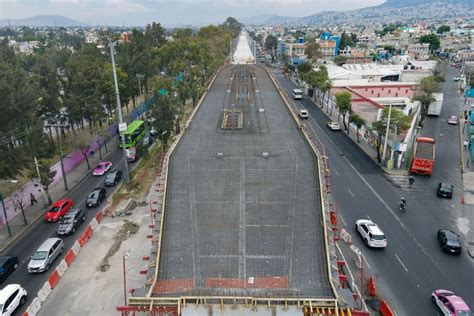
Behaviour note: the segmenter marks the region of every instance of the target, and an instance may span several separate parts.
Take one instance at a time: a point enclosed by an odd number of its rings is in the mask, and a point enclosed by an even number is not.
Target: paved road
[[[436,239],[436,231],[442,227],[456,229],[454,216],[459,203],[455,200],[441,200],[436,198],[434,190],[437,181],[443,177],[451,179],[451,175],[460,172],[454,169],[447,172],[441,168],[453,168],[457,159],[451,146],[456,147],[456,141],[438,142],[438,146],[445,149],[438,150],[437,169],[432,178],[417,178],[416,184],[420,191],[407,194],[406,189],[397,186],[385,176],[383,170],[342,132],[331,132],[325,126],[327,118],[311,101],[306,98],[296,104],[309,110],[310,116],[309,121],[325,144],[332,173],[331,180],[333,193],[340,210],[339,215],[344,225],[353,236],[353,243],[362,250],[378,282],[384,284],[385,292],[400,315],[432,315],[438,312],[429,299],[433,290],[439,288],[450,289],[462,295],[470,306],[474,306],[473,286],[474,282],[474,263],[465,253],[459,257],[452,257],[441,252]],[[387,236],[389,245],[384,251],[374,251],[366,248],[353,228],[355,221],[360,218],[369,218],[380,225]],[[398,213],[398,202],[401,196],[405,196],[408,202],[408,211],[404,214]],[[288,92],[295,86],[288,79],[278,75],[279,81]],[[449,102],[443,107],[442,118],[451,110],[455,113],[457,104]],[[447,127],[441,124],[439,129],[444,131]],[[454,137],[455,131],[450,130],[448,134]],[[445,123],[438,119],[437,123]]]
[[[25,310],[49,276],[66,253],[59,257],[50,268],[50,272],[46,272],[41,274],[29,274],[26,269],[29,261],[29,258],[41,243],[46,239],[50,237],[56,237],[55,230],[58,224],[48,223],[41,220],[31,226],[28,232],[10,247],[5,253],[18,256],[20,261],[20,267],[5,281],[3,285],[14,283],[21,284],[27,291],[29,295],[28,300],[24,307],[17,310],[15,315],[21,315],[22,311]],[[100,207],[85,209],[85,200],[88,193],[95,187],[102,185],[105,177],[93,177],[90,173],[76,186],[72,188],[67,196],[73,199],[76,207],[80,207],[86,210],[86,222],[80,226],[74,235],[64,237],[65,249],[69,249],[86,227],[88,222],[95,216]],[[122,164],[122,151],[116,149],[104,160],[113,162],[113,169],[120,168]],[[111,196],[113,192],[117,187],[107,188],[108,196]]]

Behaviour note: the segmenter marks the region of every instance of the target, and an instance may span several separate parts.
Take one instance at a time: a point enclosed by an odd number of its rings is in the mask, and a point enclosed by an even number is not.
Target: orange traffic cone
[[[375,281],[373,276],[371,277],[370,278],[368,284],[368,294],[371,296],[377,296],[376,290],[376,286]]]

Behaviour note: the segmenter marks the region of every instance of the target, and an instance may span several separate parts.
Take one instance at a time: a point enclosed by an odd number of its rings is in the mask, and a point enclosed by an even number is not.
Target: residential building
[[[323,59],[331,59],[338,55],[339,53],[339,40],[340,42],[339,36],[331,35],[330,32],[326,32],[322,34],[321,34],[318,42],[321,48],[321,51],[323,55]]]

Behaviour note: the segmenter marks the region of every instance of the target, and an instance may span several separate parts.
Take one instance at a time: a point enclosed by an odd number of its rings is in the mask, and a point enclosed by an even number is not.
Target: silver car
[[[31,257],[31,259],[27,267],[28,273],[39,273],[43,272],[48,271],[51,264],[59,255],[63,253],[64,249],[64,241],[60,238],[49,238],[41,244],[41,245]]]

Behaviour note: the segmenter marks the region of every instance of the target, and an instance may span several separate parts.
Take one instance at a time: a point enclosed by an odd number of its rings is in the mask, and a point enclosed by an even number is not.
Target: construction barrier
[[[96,214],[95,219],[96,219],[98,223],[100,223],[104,217],[105,209],[104,207],[104,209]]]
[[[79,239],[79,241],[78,239],[81,248],[85,246],[85,245],[89,239],[88,233],[84,232]]]
[[[48,279],[48,282],[50,286],[50,290],[56,287],[57,283],[59,282],[60,276],[57,270],[55,270],[50,276]]]
[[[71,248],[71,249],[74,253],[75,256],[77,256],[80,251],[81,247],[81,246],[78,240],[76,240],[76,241]]]
[[[40,301],[43,302],[45,301],[51,292],[51,287],[49,281],[45,282],[42,288],[38,291],[38,295],[37,296]]]
[[[94,217],[90,223],[90,227],[94,230],[98,227],[98,222],[95,217]]]
[[[74,249],[70,249],[66,254],[66,256],[64,258],[65,261],[68,266],[72,266],[71,265],[74,260],[76,255],[75,254],[73,250]]]
[[[381,303],[380,308],[379,310],[382,316],[395,316],[395,314],[392,310],[388,304],[385,300],[382,300]]]
[[[68,267],[68,265],[65,260],[64,258],[57,267],[56,270],[58,273],[61,278],[67,269]]]
[[[35,297],[32,301],[28,308],[27,308],[26,312],[28,316],[36,316],[39,311],[41,307],[41,301],[37,298],[39,297]]]
[[[93,234],[93,230],[90,224],[86,229],[84,233],[88,236],[89,240],[90,238]]]
[[[368,283],[368,293],[369,295],[374,297],[377,296],[376,287],[375,281],[373,276],[371,276]]]

